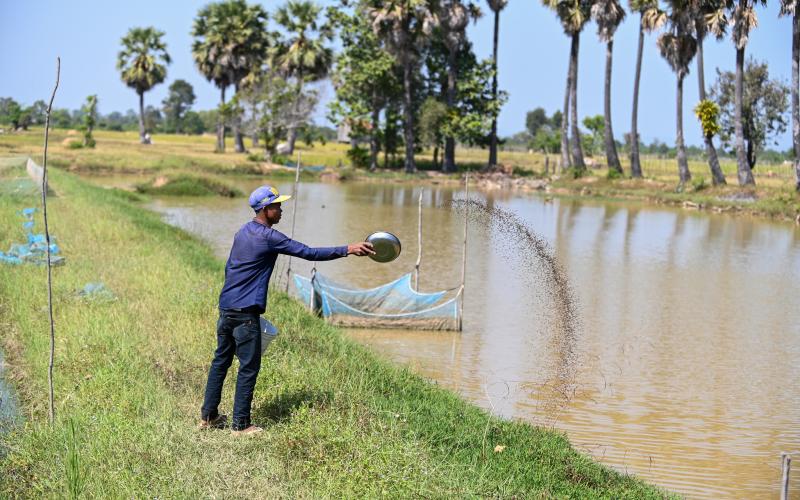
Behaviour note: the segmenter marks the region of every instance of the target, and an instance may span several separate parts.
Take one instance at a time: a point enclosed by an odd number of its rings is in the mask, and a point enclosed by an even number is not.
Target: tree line
[[[770,78],[767,64],[751,59],[745,64],[742,113],[743,121],[743,131],[747,161],[751,171],[761,157],[772,163],[788,161],[795,156],[791,148],[783,152],[770,148],[778,145],[777,137],[786,131],[789,122],[788,115],[789,86],[779,80]],[[711,102],[703,101],[694,111],[702,125],[715,127],[712,136],[718,135],[723,148],[721,154],[735,159],[735,73],[717,69],[717,78],[708,95]],[[545,109],[540,107],[526,113],[525,131],[506,139],[506,146],[560,155],[562,111],[556,111],[549,118]],[[601,115],[583,117],[580,133],[582,150],[586,156],[593,157],[601,153],[605,154],[605,117]],[[643,144],[640,140],[636,147],[641,153],[666,158],[677,158],[677,148],[655,139],[649,144]],[[624,142],[614,139],[615,148],[630,156],[633,147],[631,133],[625,133]],[[687,156],[702,160],[707,153],[705,143],[702,148],[695,146],[685,146]]]
[[[232,131],[236,152],[245,152],[244,136],[270,153],[284,140],[290,153],[320,98],[316,82],[330,78],[336,93],[327,116],[350,132],[352,161],[376,169],[380,152],[387,167],[398,163],[398,150],[402,150],[402,165],[408,173],[416,170],[415,153],[425,146],[433,148],[436,163],[446,172],[455,171],[456,142],[488,148],[487,168],[497,163],[497,115],[508,96],[498,88],[497,60],[500,18],[508,0],[487,0],[494,22],[492,58],[480,61],[475,54],[465,28],[485,13],[477,2],[458,0],[343,0],[326,10],[309,0],[291,0],[271,13],[244,0],[227,0],[207,5],[198,11],[192,27],[192,55],[198,71],[220,90],[220,103],[214,116],[218,151],[224,151],[226,130]],[[659,31],[656,47],[676,75],[676,158],[681,187],[691,179],[683,130],[683,87],[694,60],[701,98],[694,110],[701,122],[708,165],[714,185],[727,183],[720,166],[714,139],[718,134],[736,152],[738,184],[754,185],[752,171],[762,131],[750,130],[750,141],[746,138],[748,117],[745,107],[745,52],[751,31],[757,27],[756,5],[764,5],[766,0],[629,0],[628,13],[618,0],[541,0],[555,14],[570,42],[564,98],[558,127],[560,166],[578,176],[585,172],[584,143],[578,121],[578,59],[582,31],[594,21],[599,41],[606,46],[603,122],[592,122],[603,134],[603,148],[610,171],[623,174],[611,117],[611,90],[614,40],[619,26],[629,14],[636,15],[639,28],[629,139],[630,176],[642,177],[638,125],[638,105],[645,33]],[[148,142],[144,94],[165,80],[170,59],[161,30],[136,27],[124,35],[117,62],[123,81],[139,96],[139,127],[141,142]],[[791,46],[792,74],[790,93],[796,187],[800,192],[800,0],[780,0],[780,14],[793,22]],[[730,94],[730,100],[710,99],[704,78],[703,43],[709,37],[732,40],[736,63],[730,85],[718,90]],[[335,53],[331,45],[337,35],[342,49]],[[225,99],[232,86],[233,97]]]

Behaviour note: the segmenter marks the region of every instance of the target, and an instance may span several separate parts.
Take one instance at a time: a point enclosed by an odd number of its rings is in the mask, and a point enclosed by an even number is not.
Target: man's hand
[[[348,245],[347,255],[352,255],[361,256],[374,255],[375,253],[372,244],[367,242],[359,242]]]

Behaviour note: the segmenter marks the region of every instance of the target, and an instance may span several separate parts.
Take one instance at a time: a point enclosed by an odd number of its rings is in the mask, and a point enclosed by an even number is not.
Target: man
[[[240,362],[234,400],[232,431],[234,435],[259,433],[262,429],[251,424],[250,413],[253,393],[261,362],[261,340],[259,316],[265,312],[268,284],[279,253],[314,261],[331,260],[352,255],[362,256],[374,254],[371,243],[363,242],[344,246],[312,248],[289,238],[272,227],[280,221],[282,212],[281,204],[291,196],[282,195],[272,186],[260,186],[250,195],[249,203],[257,215],[236,233],[225,271],[225,281],[219,299],[220,315],[217,326],[217,347],[209,372],[199,427],[203,429],[224,427],[228,418],[218,412],[223,383],[235,353]]]

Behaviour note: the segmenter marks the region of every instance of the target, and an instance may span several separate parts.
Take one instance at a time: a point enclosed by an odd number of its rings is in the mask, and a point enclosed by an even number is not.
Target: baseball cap
[[[280,195],[277,189],[271,186],[265,185],[257,188],[250,194],[249,203],[253,210],[257,212],[268,205],[274,203],[280,203],[286,201],[291,198],[291,195]]]

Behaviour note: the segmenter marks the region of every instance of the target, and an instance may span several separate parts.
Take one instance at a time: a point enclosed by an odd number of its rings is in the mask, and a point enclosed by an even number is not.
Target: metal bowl
[[[386,263],[394,260],[401,254],[401,245],[400,240],[393,234],[388,232],[380,231],[371,234],[364,240],[372,244],[375,254],[370,256],[375,262]]]

